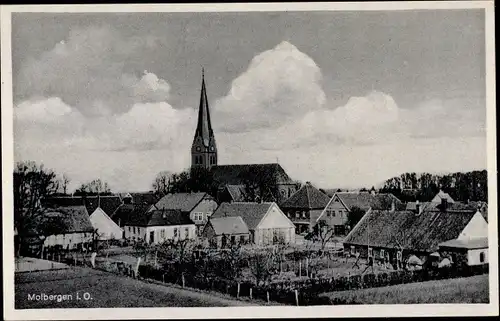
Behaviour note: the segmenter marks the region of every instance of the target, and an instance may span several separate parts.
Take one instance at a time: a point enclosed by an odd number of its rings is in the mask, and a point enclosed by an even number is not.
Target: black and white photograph
[[[498,315],[498,268],[494,32],[493,1],[429,2],[411,2],[255,4],[2,6],[2,180],[4,256],[4,300],[7,320],[161,316],[201,318],[237,317],[375,316],[448,315]]]

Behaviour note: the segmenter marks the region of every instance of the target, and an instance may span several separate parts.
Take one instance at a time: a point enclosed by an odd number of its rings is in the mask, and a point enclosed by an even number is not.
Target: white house
[[[45,214],[45,216],[59,219],[62,223],[60,231],[46,237],[43,242],[44,247],[59,245],[66,249],[74,249],[80,244],[92,242],[94,229],[90,220],[86,207],[82,205],[83,206],[77,206],[59,207],[52,209]]]
[[[286,216],[274,202],[259,203],[243,202],[235,202],[233,203],[222,203],[213,214],[212,218],[235,217],[241,217],[247,226],[250,233],[250,242],[259,245],[267,245],[281,243],[295,243],[295,226],[291,220]]]
[[[161,243],[169,239],[173,240],[196,239],[196,227],[194,222],[189,217],[189,213],[184,213],[179,210],[151,210],[139,215],[131,216],[124,224],[124,230],[125,238],[138,241],[142,240],[150,244],[156,244]]]
[[[99,206],[90,216],[90,220],[93,226],[97,231],[98,236],[100,240],[121,239],[123,238],[123,229],[118,226]]]

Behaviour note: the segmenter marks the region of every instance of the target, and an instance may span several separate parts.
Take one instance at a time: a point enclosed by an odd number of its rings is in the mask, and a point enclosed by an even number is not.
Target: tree
[[[268,249],[254,251],[254,253],[249,254],[247,259],[249,268],[251,273],[255,279],[257,286],[263,283],[265,284],[269,282],[274,274],[276,274],[276,262],[278,258],[273,250],[268,248]]]
[[[63,193],[66,195],[68,191],[68,186],[70,182],[70,178],[65,174],[64,173],[61,179],[61,185]]]
[[[313,228],[311,232],[308,233],[304,238],[311,241],[320,243],[320,247],[321,255],[323,255],[325,251],[326,246],[329,242],[335,238],[335,233],[334,228],[327,223],[323,220],[320,220]]]
[[[38,235],[51,235],[51,229],[57,227],[58,220],[52,217],[46,217],[46,210],[42,205],[42,201],[56,192],[59,186],[58,183],[56,173],[49,169],[45,169],[43,164],[39,165],[34,162],[29,161],[27,162],[18,162],[13,174],[14,188],[14,224],[18,234],[19,242],[19,246],[16,250],[18,256],[24,246],[26,237],[33,234]]]
[[[109,187],[108,183],[104,182],[100,179],[95,179],[90,182],[82,184],[75,192],[75,195],[102,195],[111,194],[111,191]]]
[[[347,216],[347,224],[351,229],[354,228],[354,227],[364,215],[365,213],[366,212],[358,207],[352,207],[348,213]]]
[[[172,179],[173,174],[168,171],[162,171],[157,174],[152,185],[153,189],[155,193],[162,196],[165,195],[170,192],[170,191],[172,187]]]

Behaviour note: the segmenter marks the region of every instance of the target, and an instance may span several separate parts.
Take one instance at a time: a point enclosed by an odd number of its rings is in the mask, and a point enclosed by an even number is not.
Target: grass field
[[[71,269],[28,273],[18,273],[15,277],[15,309],[52,308],[101,308],[124,307],[216,307],[250,305],[255,306],[259,304],[234,300],[221,294],[204,293],[141,281],[87,268],[71,267]],[[71,295],[71,299],[60,302],[52,300],[29,300],[28,295],[43,294],[49,295]]]
[[[414,283],[386,287],[347,291],[332,292],[323,294],[331,299],[338,299],[349,304],[404,304],[447,303],[489,303],[489,287],[488,274],[471,277]]]

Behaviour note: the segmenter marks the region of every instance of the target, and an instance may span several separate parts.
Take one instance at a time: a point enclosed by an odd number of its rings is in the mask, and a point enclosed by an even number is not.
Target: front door
[[[150,232],[149,243],[152,244],[154,243],[154,233],[155,235],[154,231],[152,231]]]

